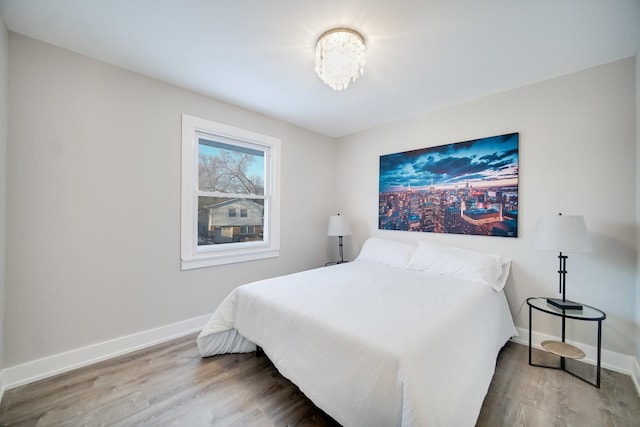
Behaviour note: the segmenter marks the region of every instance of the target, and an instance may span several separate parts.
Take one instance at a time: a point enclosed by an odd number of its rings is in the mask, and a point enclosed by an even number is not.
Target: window
[[[188,269],[261,259],[279,256],[279,168],[280,140],[275,138],[213,122],[184,114],[182,118],[182,198],[181,247],[182,269]]]

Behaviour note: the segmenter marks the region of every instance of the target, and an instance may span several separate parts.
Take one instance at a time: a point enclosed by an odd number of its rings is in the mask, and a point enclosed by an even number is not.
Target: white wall
[[[635,349],[637,240],[636,236],[635,75],[635,61],[631,58],[463,104],[339,139],[338,144],[340,202],[352,222],[354,234],[349,240],[349,257],[354,257],[366,237],[375,236],[404,241],[429,239],[500,254],[513,259],[512,273],[506,291],[518,327],[528,328],[527,308],[520,309],[528,296],[557,295],[557,253],[538,251],[532,245],[538,216],[548,213],[582,214],[592,235],[594,253],[570,255],[568,261],[567,293],[570,298],[601,308],[608,314],[603,329],[603,348],[627,355],[634,355]],[[450,235],[377,230],[378,182],[379,155],[502,134],[520,132],[519,219],[519,237],[512,238]],[[595,346],[595,326],[582,322],[569,327],[567,338]],[[533,328],[539,332],[559,335],[559,324],[551,322],[551,317],[538,316]]]
[[[5,260],[6,256],[5,247],[6,201],[6,173],[7,119],[7,89],[8,71],[7,67],[8,55],[8,33],[1,16],[0,18],[0,390],[2,390],[2,369],[4,365],[3,360],[4,336],[3,332],[4,328],[5,298]]]
[[[246,282],[324,265],[333,242],[326,235],[326,223],[334,208],[329,205],[335,186],[331,165],[335,154],[335,143],[332,139],[48,45],[10,32],[9,39],[9,106],[7,224],[7,278],[6,283],[5,366],[11,366],[111,339],[211,313],[232,288]],[[280,258],[190,271],[180,271],[180,130],[182,112],[282,139],[282,249]]]

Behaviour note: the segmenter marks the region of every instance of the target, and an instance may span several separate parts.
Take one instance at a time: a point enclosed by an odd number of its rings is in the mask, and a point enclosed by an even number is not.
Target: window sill
[[[280,256],[280,248],[276,249],[259,249],[251,251],[244,250],[238,253],[222,253],[212,254],[210,253],[202,254],[190,257],[182,258],[181,263],[181,270],[187,270],[236,263],[272,258]]]

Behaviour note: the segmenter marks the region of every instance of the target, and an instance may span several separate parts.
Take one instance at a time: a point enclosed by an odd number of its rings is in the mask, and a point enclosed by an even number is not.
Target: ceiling
[[[182,87],[333,137],[346,135],[433,110],[631,56],[640,51],[640,0],[319,0],[0,0],[0,14],[9,30]],[[337,93],[321,82],[314,72],[314,47],[319,35],[333,27],[349,27],[363,34],[367,48],[366,73],[346,90]]]

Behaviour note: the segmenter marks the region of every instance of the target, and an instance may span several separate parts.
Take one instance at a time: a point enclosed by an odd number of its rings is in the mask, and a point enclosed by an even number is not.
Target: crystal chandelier
[[[354,81],[364,73],[365,57],[365,48],[364,39],[361,34],[353,30],[344,28],[338,28],[327,31],[319,37],[316,47],[316,60],[315,71],[323,82],[335,90],[339,91],[347,88],[350,81]]]

